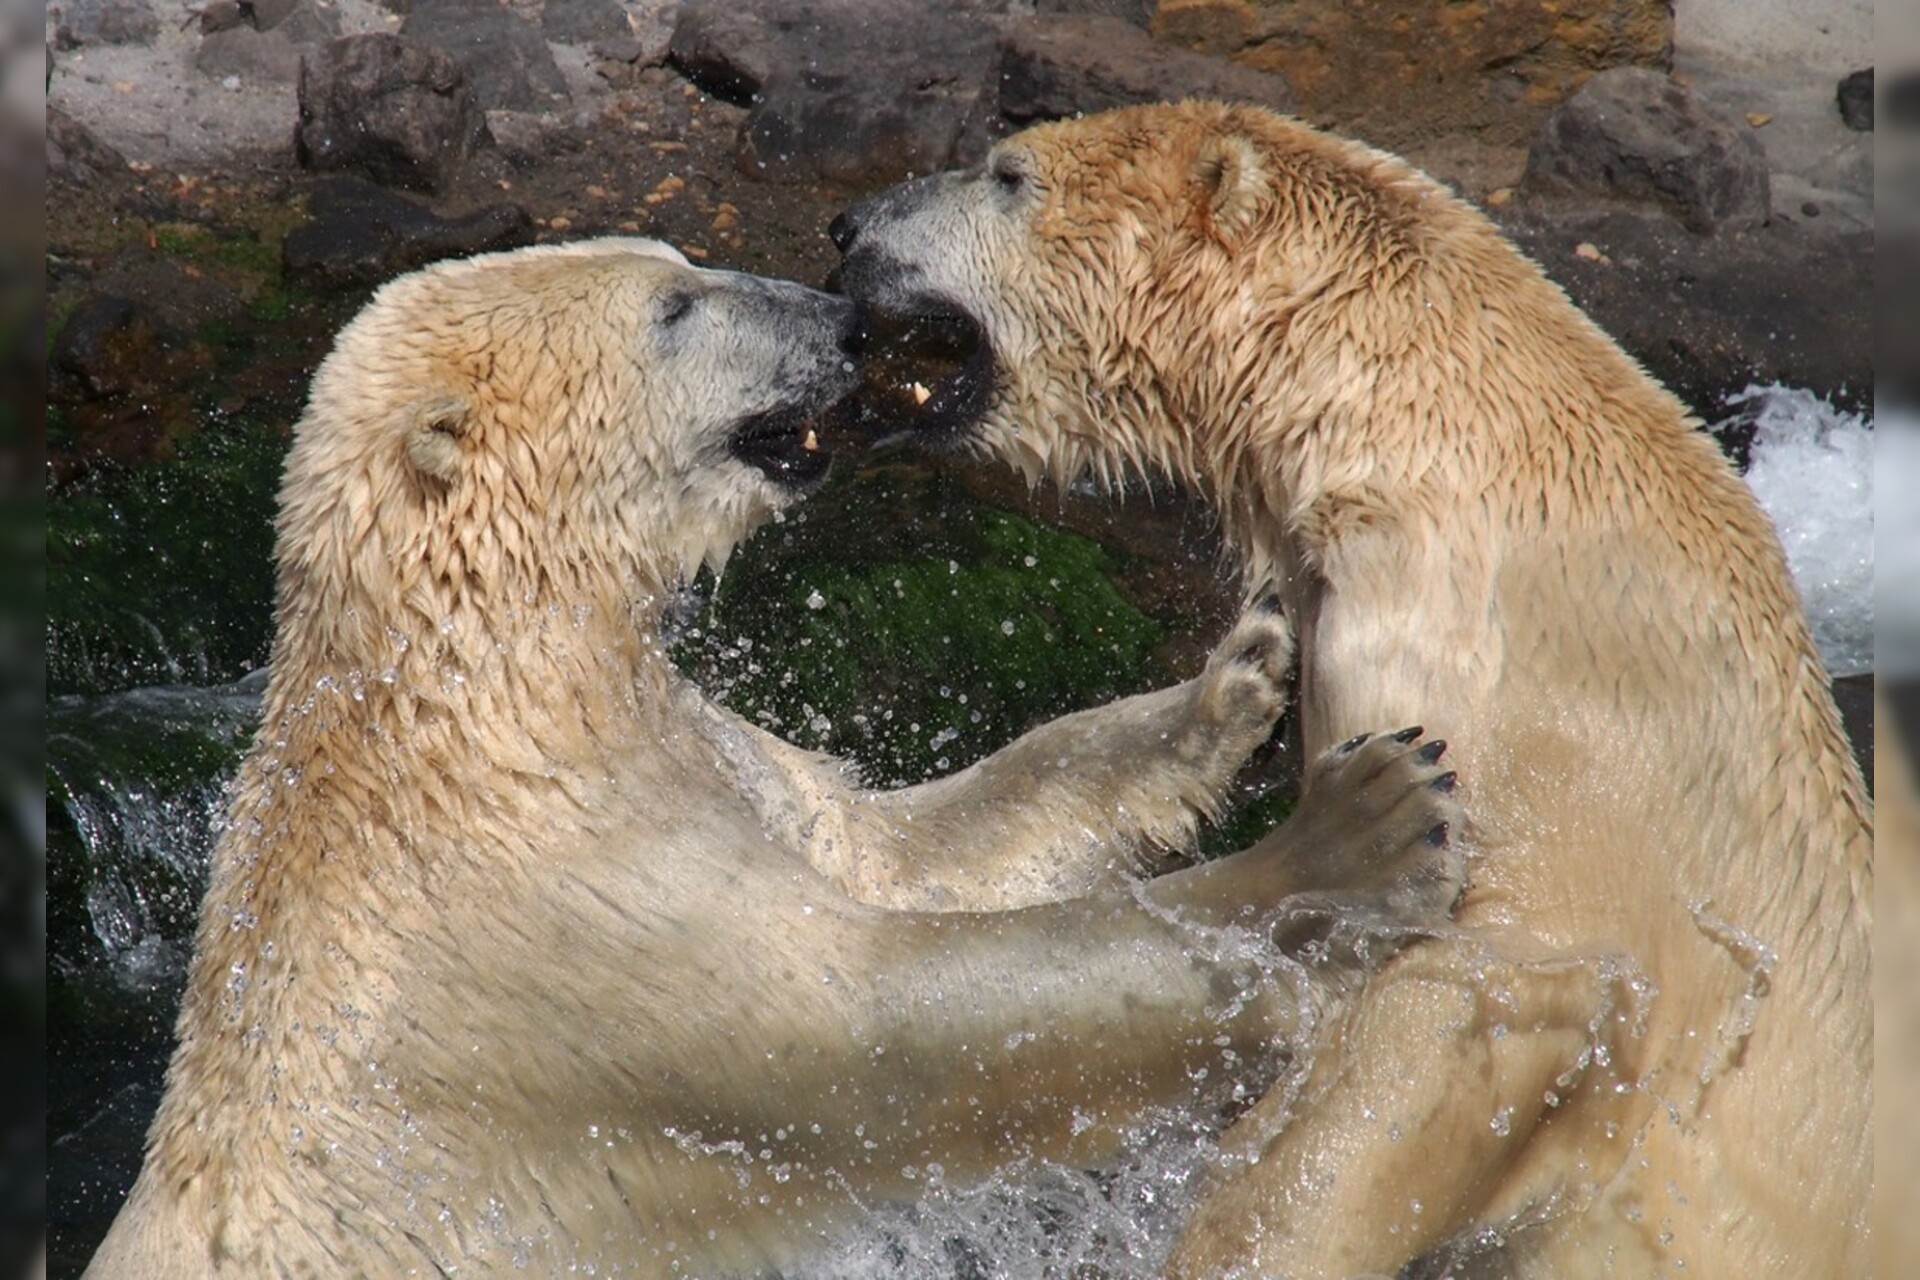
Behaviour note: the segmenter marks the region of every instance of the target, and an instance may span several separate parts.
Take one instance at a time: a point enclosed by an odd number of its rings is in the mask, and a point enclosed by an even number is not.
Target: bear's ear
[[[1202,143],[1193,165],[1192,177],[1196,191],[1196,213],[1204,230],[1212,237],[1231,245],[1254,218],[1267,190],[1267,176],[1254,142],[1239,132],[1209,135]]]
[[[458,476],[462,459],[461,441],[468,433],[469,405],[455,396],[425,402],[415,406],[406,439],[407,456],[420,471],[440,481],[450,483]]]

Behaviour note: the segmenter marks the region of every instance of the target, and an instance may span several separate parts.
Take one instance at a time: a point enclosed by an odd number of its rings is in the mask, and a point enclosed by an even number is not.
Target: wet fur
[[[1468,1275],[1863,1275],[1869,1257],[1872,825],[1870,808],[1771,526],[1699,425],[1478,213],[1398,159],[1257,110],[1198,104],[1139,108],[1036,128],[999,144],[982,169],[923,179],[849,211],[836,226],[849,291],[889,308],[959,308],[979,320],[995,353],[998,388],[975,439],[1037,480],[1171,473],[1215,502],[1254,590],[1278,590],[1298,628],[1303,732],[1310,751],[1376,724],[1416,718],[1454,743],[1471,791],[1478,855],[1459,942],[1410,950],[1355,1004],[1296,1114],[1257,1114],[1228,1144],[1258,1164],[1224,1170],[1175,1262],[1182,1274],[1387,1275],[1423,1256]]]

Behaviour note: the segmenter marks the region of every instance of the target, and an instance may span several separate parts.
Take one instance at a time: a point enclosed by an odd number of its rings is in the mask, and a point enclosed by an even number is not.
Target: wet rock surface
[[[49,179],[70,182],[79,186],[90,185],[104,175],[125,172],[127,167],[125,159],[119,152],[99,139],[90,129],[59,108],[49,107],[46,119],[46,166]]]
[[[67,405],[74,447],[82,456],[128,462],[150,461],[165,454],[186,419],[185,398],[213,369],[212,351],[146,301],[101,292],[87,299],[72,312],[54,340],[48,362],[48,401]]]
[[[159,34],[161,25],[158,15],[148,0],[67,0],[67,3],[49,6],[49,18],[57,23],[56,42],[71,46],[89,44],[148,44]]]
[[[515,247],[533,241],[533,222],[524,209],[512,204],[493,204],[456,217],[440,217],[424,206],[363,180],[345,176],[332,178],[315,187],[310,196],[311,219],[286,234],[282,254],[288,280],[310,288],[335,290],[373,284],[440,259]]]
[[[1685,86],[1661,72],[1622,67],[1596,75],[1550,115],[1529,149],[1524,182],[1532,191],[1581,199],[1649,203],[1668,208],[1693,231],[1754,227],[1766,222],[1771,208],[1766,151],[1749,122],[1707,104]]]
[[[835,263],[821,230],[840,207],[898,178],[975,160],[993,138],[1029,122],[1144,98],[1201,94],[1285,105],[1290,95],[1311,118],[1402,153],[1490,210],[1613,334],[1690,396],[1719,394],[1750,372],[1856,395],[1869,360],[1857,312],[1871,222],[1871,140],[1842,126],[1836,80],[1827,78],[1808,103],[1739,73],[1689,66],[1683,76],[1621,69],[1601,75],[1543,131],[1528,174],[1527,136],[1500,145],[1438,113],[1410,113],[1383,137],[1363,129],[1370,112],[1327,110],[1315,90],[1251,68],[1260,60],[1224,39],[1229,28],[1276,40],[1281,5],[1124,0],[967,0],[932,16],[908,0],[517,0],[482,7],[443,0],[275,0],[201,9],[201,23],[160,27],[150,46],[50,44],[49,216],[76,202],[103,236],[128,175],[146,195],[207,173],[231,173],[235,190],[277,185],[276,237],[314,210],[295,157],[432,197],[431,216],[456,223],[506,201],[527,211],[531,229],[510,233],[502,213],[486,213],[472,242],[616,232],[663,235],[714,261],[819,282]],[[304,101],[266,65],[216,76],[221,38],[279,36],[309,65]],[[146,28],[126,15],[151,8],[95,0],[50,10],[49,27],[96,33]],[[1616,36],[1582,45],[1633,62],[1656,45],[1631,3],[1610,7]],[[357,279],[418,257],[413,247],[342,270],[308,266],[295,240],[303,280]],[[464,68],[472,106],[463,105],[447,63]],[[85,274],[57,289],[70,310]],[[418,209],[385,226],[422,226]],[[344,66],[340,48],[361,50],[362,63]]]
[[[1494,211],[1503,229],[1606,331],[1706,419],[1716,418],[1724,395],[1756,382],[1811,386],[1841,406],[1870,406],[1875,367],[1864,307],[1873,294],[1873,240],[1870,230],[1820,235],[1788,221],[1746,231],[1699,236],[1660,211],[1521,206]]]
[[[476,98],[482,108],[533,111],[549,110],[569,102],[569,88],[539,27],[515,8],[453,0],[413,0],[401,33],[420,42],[446,50],[466,72]]]
[[[955,160],[965,134],[985,127],[983,103],[1002,25],[1005,0],[957,3],[937,22],[927,22],[920,7],[907,0],[768,0],[749,6],[722,0],[690,0],[682,7],[669,52],[671,62],[705,90],[751,108],[740,144],[739,165],[750,175],[778,180],[880,185],[945,168]]]
[[[1095,112],[1127,104],[1198,97],[1250,102],[1291,114],[1297,104],[1286,78],[1156,42],[1142,29],[1119,18],[1096,13],[1039,16],[1011,25],[1001,43],[997,71],[999,113],[1008,126]]]
[[[345,37],[327,44],[303,66],[299,81],[296,153],[301,165],[314,170],[359,170],[376,182],[433,193],[449,187],[473,153],[493,140],[464,68],[442,49],[404,36],[376,33]]]

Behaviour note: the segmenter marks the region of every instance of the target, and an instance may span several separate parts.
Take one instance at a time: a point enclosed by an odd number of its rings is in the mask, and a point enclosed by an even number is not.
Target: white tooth
[[[803,449],[807,451],[817,451],[819,446],[817,432],[809,427],[803,440]]]
[[[916,405],[923,405],[931,398],[931,391],[920,382],[916,381],[911,384],[911,389]]]

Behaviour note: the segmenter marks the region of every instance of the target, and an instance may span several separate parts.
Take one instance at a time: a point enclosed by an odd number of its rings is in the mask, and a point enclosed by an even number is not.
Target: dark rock
[[[1012,25],[1002,46],[998,65],[1000,114],[1017,123],[1066,117],[1134,103],[1202,97],[1253,102],[1285,113],[1294,110],[1293,96],[1285,78],[1157,43],[1141,29],[1111,16],[1073,15],[1034,18]]]
[[[1870,409],[1876,369],[1873,320],[1862,313],[1862,299],[1876,296],[1875,239],[1869,230],[1848,231],[1782,219],[1760,228],[1702,238],[1655,210],[1528,203],[1494,211],[1504,230],[1612,337],[1703,416],[1718,417],[1726,395],[1757,382],[1804,386],[1847,409]],[[1583,243],[1600,250],[1598,259],[1574,251]]]
[[[209,0],[199,10],[199,23],[202,34],[209,34],[243,25],[251,25],[248,12],[238,0]]]
[[[1849,74],[1838,83],[1836,95],[1838,108],[1845,126],[1856,131],[1871,131],[1874,127],[1874,69],[1870,67]]]
[[[542,30],[546,40],[571,44],[587,44],[595,41],[632,36],[632,27],[622,6],[615,0],[547,0],[542,16]]]
[[[1657,204],[1670,210],[1694,231],[1756,227],[1766,222],[1771,204],[1765,149],[1748,122],[1715,109],[1664,74],[1639,68],[1620,68],[1598,74],[1550,116],[1529,151],[1523,184],[1532,192],[1594,196]]]
[[[726,3],[704,3],[696,0],[683,5],[669,42],[668,61],[703,91],[738,105],[751,105],[758,101],[776,69],[786,62],[785,39],[775,20],[758,8]]]
[[[253,25],[260,30],[272,30],[285,21],[301,5],[301,0],[247,0]]]
[[[163,454],[192,421],[189,387],[212,372],[213,358],[210,349],[168,321],[151,305],[112,295],[97,294],[80,302],[56,336],[48,361],[47,401],[65,408],[68,426],[81,453],[127,461],[144,461]]]
[[[465,70],[477,101],[484,110],[548,111],[571,101],[567,85],[538,27],[514,11],[494,4],[473,4],[465,0],[414,0],[401,32],[407,36],[446,50]]]
[[[1152,17],[1156,0],[1038,0],[1034,11],[1041,15],[1067,14],[1104,16],[1119,19],[1144,30]]]
[[[204,35],[194,55],[194,67],[203,74],[218,79],[231,75],[248,82],[290,84],[298,81],[303,50],[282,30],[260,31],[244,23]]]
[[[495,205],[458,218],[444,219],[411,200],[353,177],[329,178],[315,188],[310,201],[311,220],[289,233],[283,243],[282,260],[287,279],[312,288],[341,289],[377,283],[434,261],[523,245],[533,241],[533,225],[528,213],[517,205]]]
[[[875,186],[948,167],[962,137],[987,112],[983,102],[1003,20],[1004,0],[952,4],[932,23],[915,0],[765,0],[749,9],[732,0],[691,0],[682,8],[668,52],[673,65],[711,94],[754,107],[742,133],[741,164],[748,173],[783,181],[823,180]]]
[[[82,124],[58,107],[48,106],[46,110],[46,172],[49,177],[57,177],[77,185],[88,185],[103,177],[127,172],[127,162],[115,149],[100,140]]]
[[[169,332],[203,334],[213,327],[233,324],[245,315],[249,298],[258,296],[258,287],[236,288],[232,277],[215,265],[138,246],[119,253],[95,271],[91,281],[91,292],[132,300],[155,311]],[[214,227],[211,232],[230,244],[237,233]]]
[[[150,44],[159,34],[159,19],[147,0],[74,0],[65,6],[59,34],[74,45],[97,44]]]
[[[331,6],[322,8],[313,0],[251,0],[249,5],[255,27],[263,32],[272,31],[282,33],[295,43],[310,44],[334,38],[341,34],[341,21],[338,11]]]
[[[300,69],[296,153],[301,164],[315,170],[355,169],[391,185],[434,192],[447,188],[475,151],[491,142],[486,121],[461,66],[445,51],[399,35],[378,33],[345,37],[329,43]]]

